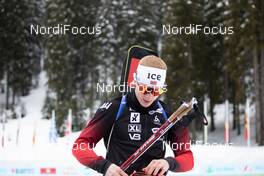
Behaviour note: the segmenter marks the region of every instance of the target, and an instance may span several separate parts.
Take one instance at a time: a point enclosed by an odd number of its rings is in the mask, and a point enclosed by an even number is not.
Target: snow
[[[217,3],[216,7],[217,5],[217,8],[220,8],[224,5],[222,4],[224,3],[221,2]]]
[[[6,128],[5,132],[7,136],[5,143],[7,147],[16,145],[17,126],[20,125],[20,134],[19,134],[21,137],[19,141],[19,146],[28,146],[32,145],[33,133],[34,130],[36,130],[36,134],[38,142],[40,143],[44,143],[44,144],[48,142],[48,133],[45,132],[49,130],[49,126],[50,122],[47,120],[42,120],[41,111],[45,98],[46,88],[46,84],[47,80],[44,72],[43,71],[40,75],[40,79],[39,88],[30,92],[30,96],[24,97],[22,97],[20,101],[24,103],[25,103],[26,110],[27,114],[24,118],[17,120],[9,120],[7,124],[6,123]]]
[[[19,120],[10,120],[5,125],[5,148],[0,147],[0,176],[27,175],[41,175],[41,168],[56,168],[56,175],[78,176],[91,175],[95,176],[99,174],[81,165],[73,156],[71,152],[72,145],[80,132],[73,133],[68,137],[59,138],[58,143],[54,144],[48,142],[48,134],[50,126],[50,120],[41,119],[41,112],[47,88],[46,84],[47,80],[45,73],[43,71],[40,75],[40,85],[38,89],[31,91],[30,95],[21,99],[25,104],[27,111],[26,117]],[[242,135],[237,136],[235,131],[230,131],[232,145],[225,145],[223,139],[224,105],[217,105],[215,110],[216,114],[216,132],[208,134],[208,144],[202,145],[198,140],[197,143],[191,146],[194,155],[195,163],[194,169],[189,172],[177,174],[169,172],[169,175],[243,175],[249,175],[264,174],[264,147],[259,147],[253,142],[252,147],[247,147]],[[95,148],[95,151],[98,155],[105,156],[106,151],[102,139]],[[16,132],[20,122],[20,138],[16,146]],[[173,156],[172,150],[167,147],[166,156]],[[34,130],[35,130],[36,138],[35,144],[32,143]],[[250,137],[254,138],[253,129]],[[251,123],[254,124],[254,119],[252,118]],[[198,135],[200,141],[202,135]],[[0,136],[2,136],[1,130]],[[243,133],[243,128],[241,132]]]

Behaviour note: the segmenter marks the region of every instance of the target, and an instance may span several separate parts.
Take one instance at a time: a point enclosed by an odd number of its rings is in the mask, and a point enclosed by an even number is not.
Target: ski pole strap
[[[159,103],[157,103],[162,112],[163,116],[165,119],[166,121],[168,119],[167,115],[164,109],[159,101],[157,102]]]
[[[118,112],[116,116],[116,120],[118,120],[120,117],[126,105],[126,95],[123,95],[122,98],[121,102],[119,106]]]

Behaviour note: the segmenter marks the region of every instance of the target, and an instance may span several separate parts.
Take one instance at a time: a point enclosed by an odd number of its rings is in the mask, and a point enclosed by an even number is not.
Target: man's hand
[[[144,168],[143,169],[144,172],[149,175],[159,176],[163,176],[165,173],[166,172],[168,171],[169,167],[169,163],[164,159],[159,159],[157,160],[152,160],[148,166]]]
[[[196,111],[192,110],[190,111],[189,111],[187,115],[183,116],[181,120],[180,119],[179,124],[185,127],[189,126],[189,125],[192,121],[193,119],[198,118],[200,117],[200,113],[199,115]]]
[[[114,164],[111,164],[107,170],[105,176],[128,176],[121,168]]]

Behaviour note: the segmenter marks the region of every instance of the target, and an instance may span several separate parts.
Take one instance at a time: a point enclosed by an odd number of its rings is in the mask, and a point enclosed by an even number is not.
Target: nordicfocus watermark
[[[88,150],[93,150],[95,148],[95,144],[93,143],[94,144],[83,143],[85,142],[81,143],[74,143],[73,146],[72,150],[85,150],[83,151]]]
[[[167,146],[171,146],[169,147],[173,150],[171,151],[180,151],[184,150],[187,151],[191,150],[191,147],[197,145],[201,146],[214,147],[229,147],[234,145],[234,143],[219,143],[215,142],[211,143],[203,143],[205,142],[201,140],[193,141],[190,140],[189,142],[185,142],[175,143],[177,142],[171,143],[170,141],[168,142],[163,141],[162,143],[162,147],[164,151],[165,150]],[[74,143],[73,148],[71,149],[76,150],[92,150],[95,148],[95,144],[81,143]],[[65,145],[62,145],[62,147],[65,147]]]
[[[67,34],[78,35],[98,35],[102,33],[102,30],[100,26],[74,26],[67,24],[58,24],[54,26],[48,26],[32,25],[31,23],[30,28],[30,34],[33,35],[63,35]]]
[[[109,93],[118,92],[122,93],[131,92],[137,86],[133,85],[125,84],[126,83],[120,84],[114,84],[114,85],[103,83],[97,83],[96,90],[96,92]],[[147,89],[145,85],[138,85],[139,89],[140,92],[149,93],[155,92],[159,92],[161,95],[161,91],[163,93],[167,92],[167,88],[166,87],[162,88],[159,87],[154,85],[153,87],[148,88]]]
[[[119,93],[131,92],[133,88],[134,87],[128,86],[128,84],[114,84],[114,85],[103,83],[97,83],[96,90],[96,92],[109,93],[121,92]]]
[[[163,25],[162,28],[162,34],[165,35],[196,35],[200,34],[209,35],[230,35],[234,34],[234,27],[232,26],[226,27],[228,26],[211,26],[213,27],[206,26],[199,24],[191,24],[188,26],[179,26]]]
[[[200,140],[194,141],[190,140],[189,142],[175,143],[177,142],[171,143],[170,141],[168,142],[163,141],[163,150],[167,149],[166,148],[166,145],[169,145],[173,151],[184,150],[188,151],[191,150],[191,146],[199,145],[203,146],[212,147],[229,147],[235,144],[233,143],[219,143],[215,142],[211,143],[208,142],[204,143],[204,141]]]

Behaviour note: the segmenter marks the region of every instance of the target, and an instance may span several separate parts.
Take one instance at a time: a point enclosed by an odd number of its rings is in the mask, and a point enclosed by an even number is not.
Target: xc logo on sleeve
[[[103,104],[102,104],[99,109],[108,109],[112,104],[112,102],[107,102]]]
[[[140,113],[138,113],[132,112],[130,118],[130,123],[140,123]]]

